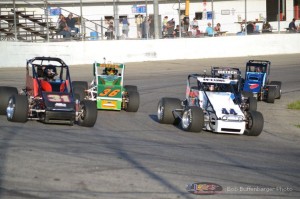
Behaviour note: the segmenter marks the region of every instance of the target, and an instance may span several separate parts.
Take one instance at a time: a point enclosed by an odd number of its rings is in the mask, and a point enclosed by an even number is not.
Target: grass
[[[299,110],[300,110],[300,100],[293,102],[289,104],[288,105],[288,109]],[[299,124],[298,126],[300,126]]]

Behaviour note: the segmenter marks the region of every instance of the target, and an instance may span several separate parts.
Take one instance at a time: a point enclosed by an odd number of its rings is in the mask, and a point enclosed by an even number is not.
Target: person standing
[[[143,16],[140,14],[138,14],[138,15],[135,20],[135,21],[137,28],[137,36],[138,38],[142,38],[142,28]]]
[[[124,39],[128,38],[129,26],[129,25],[128,21],[126,17],[125,16],[122,20],[122,31]]]

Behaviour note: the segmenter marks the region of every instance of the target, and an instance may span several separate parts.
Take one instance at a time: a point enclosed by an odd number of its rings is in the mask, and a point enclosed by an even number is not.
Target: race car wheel
[[[247,97],[253,97],[253,93],[251,92],[245,91],[241,91],[242,96]]]
[[[269,88],[268,86],[267,101],[269,103],[274,103],[276,94],[276,87],[274,86],[270,86]]]
[[[157,109],[157,117],[159,122],[165,124],[174,124],[177,117],[174,115],[173,110],[176,109],[182,109],[181,102],[182,101],[176,98],[163,98],[159,101]]]
[[[16,94],[17,96],[18,92],[17,88],[13,87],[0,86],[0,115],[4,115],[6,114],[6,110],[8,103],[9,98],[13,95]]]
[[[127,92],[133,91],[137,92],[137,86],[133,85],[125,85],[124,88],[125,88]]]
[[[188,107],[188,108],[184,110],[181,123],[183,130],[193,132],[201,132],[202,129],[204,125],[204,115],[203,111],[200,107],[192,106],[193,107]]]
[[[88,127],[93,127],[97,119],[98,112],[97,107],[95,102],[87,100],[84,100],[80,102],[80,108],[79,112],[78,125]]]
[[[256,98],[252,97],[249,97],[247,101],[248,103],[248,109],[245,110],[247,111],[256,111],[257,109],[257,102]]]
[[[275,99],[280,99],[281,97],[281,88],[282,82],[280,81],[271,81],[271,83],[269,84],[273,85],[277,85],[276,94],[275,95]]]
[[[86,95],[85,90],[89,89],[88,88],[88,83],[85,81],[72,81],[72,83],[73,91],[75,99],[77,99],[81,101],[84,100],[84,99]],[[79,95],[79,99],[78,97]]]
[[[264,120],[263,116],[260,112],[254,111],[249,111],[247,115],[247,116],[246,132],[245,133],[249,136],[256,136],[260,135],[263,129],[264,124]]]
[[[27,121],[28,115],[28,101],[27,96],[14,94],[9,98],[6,113],[8,122],[9,121],[15,122],[19,122],[23,123]]]
[[[127,94],[128,100],[127,105],[125,110],[128,112],[137,112],[139,108],[140,98],[139,93],[136,91],[128,91]]]

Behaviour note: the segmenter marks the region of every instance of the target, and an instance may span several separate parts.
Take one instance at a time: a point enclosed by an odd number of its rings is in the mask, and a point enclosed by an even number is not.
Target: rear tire
[[[273,85],[277,85],[276,94],[275,95],[275,99],[280,99],[281,97],[281,88],[282,82],[280,81],[271,81],[271,83],[269,84]]]
[[[75,99],[77,99],[81,101],[84,100],[84,99],[86,96],[85,90],[89,89],[88,88],[88,83],[84,81],[73,81],[72,83],[73,91]]]
[[[276,94],[276,87],[274,86],[270,86],[269,88],[268,86],[267,101],[269,103],[274,103]]]
[[[86,100],[84,100],[80,102],[80,110],[78,111],[82,111],[82,112],[78,119],[78,125],[88,127],[93,127],[97,120],[98,111],[97,108],[96,103],[92,101]]]
[[[254,111],[249,111],[247,116],[247,120],[246,131],[245,133],[249,136],[259,136],[261,133],[263,129],[264,124],[264,120],[263,116],[260,112]]]
[[[181,123],[182,129],[186,131],[193,132],[201,132],[204,125],[204,115],[203,111],[200,107],[192,106],[193,107],[188,107],[188,108],[184,110]]]
[[[157,117],[159,122],[163,124],[174,124],[176,119],[175,115],[173,114],[173,110],[176,109],[182,109],[181,102],[182,101],[176,98],[163,98],[159,101],[157,109]]]
[[[28,117],[28,100],[27,96],[23,95],[17,95],[13,94],[9,99],[7,107],[7,119],[8,121],[24,123],[27,121]]]
[[[16,96],[18,93],[18,92],[17,88],[13,87],[4,86],[0,86],[0,115],[4,115],[6,114],[6,110],[8,103],[10,97],[15,94]]]
[[[138,92],[136,91],[128,91],[127,93],[128,101],[126,107],[127,107],[126,110],[128,112],[137,112],[139,108],[140,101],[140,97]]]
[[[125,85],[124,87],[127,92],[133,91],[137,92],[137,86],[133,85]]]

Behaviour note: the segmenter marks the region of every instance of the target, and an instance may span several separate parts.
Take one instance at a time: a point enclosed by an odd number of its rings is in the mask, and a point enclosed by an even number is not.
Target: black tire
[[[271,83],[269,84],[273,85],[277,85],[276,94],[275,95],[275,99],[280,99],[281,97],[281,88],[282,82],[280,81],[271,81]]]
[[[136,91],[128,91],[127,94],[128,100],[125,111],[130,112],[137,112],[139,108],[140,101],[140,97],[138,92]]]
[[[80,101],[84,100],[86,96],[85,88],[81,86],[75,86],[77,87],[73,87],[74,98],[79,100]]]
[[[159,101],[157,109],[157,117],[159,122],[165,124],[174,124],[177,117],[173,114],[173,110],[176,109],[182,109],[181,100],[180,100],[176,98],[163,98]]]
[[[97,108],[96,103],[92,101],[86,100],[84,100],[80,102],[80,110],[78,111],[82,111],[79,116],[78,121],[78,125],[88,127],[93,127],[97,120],[98,111]]]
[[[276,87],[274,86],[270,86],[269,88],[268,86],[267,101],[269,103],[274,103],[276,94]]]
[[[263,116],[260,112],[254,111],[249,111],[247,115],[247,116],[246,132],[245,133],[249,136],[259,136],[261,133],[263,129],[264,124],[264,120]]]
[[[7,107],[7,113],[6,113],[8,121],[24,123],[27,121],[28,117],[28,100],[27,96],[23,95],[19,95],[13,94],[9,99]]]
[[[127,92],[133,91],[137,92],[137,86],[133,85],[125,85],[124,87]]]
[[[241,91],[241,94],[245,97],[253,97],[253,93],[251,92],[245,91]]]
[[[18,92],[17,88],[13,87],[4,86],[0,86],[0,115],[4,115],[6,114],[6,110],[8,103],[9,98],[13,95],[15,94],[16,96],[18,93]]]
[[[257,109],[257,101],[255,97],[248,97],[247,101],[248,103],[248,109],[247,107],[246,111],[256,111]]]
[[[200,107],[192,106],[193,107],[188,107],[188,108],[184,110],[182,117],[181,125],[183,130],[191,132],[201,132],[204,125],[204,115],[203,111]]]

